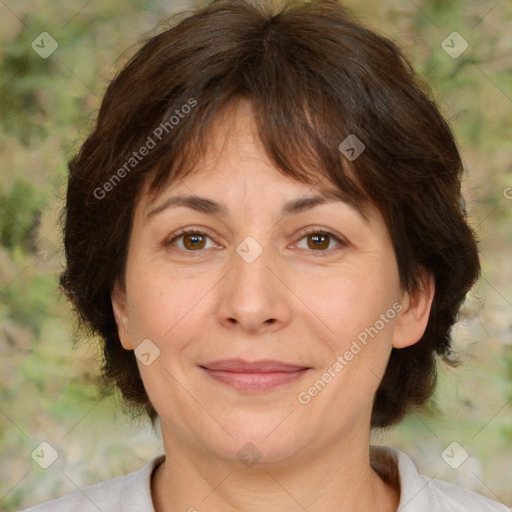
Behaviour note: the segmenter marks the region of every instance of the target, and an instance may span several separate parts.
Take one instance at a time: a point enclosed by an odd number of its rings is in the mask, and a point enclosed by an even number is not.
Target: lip
[[[215,371],[219,371],[243,373],[258,373],[281,372],[292,372],[309,368],[304,366],[290,364],[282,361],[268,359],[256,361],[248,361],[237,358],[217,361],[200,365],[203,368]]]
[[[292,382],[302,377],[311,368],[273,360],[247,361],[240,359],[230,359],[205,364],[200,366],[210,377],[219,382],[240,391],[248,393],[257,393],[271,390]]]

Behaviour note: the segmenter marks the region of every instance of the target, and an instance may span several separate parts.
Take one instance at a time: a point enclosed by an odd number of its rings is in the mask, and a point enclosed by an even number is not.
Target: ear
[[[404,292],[401,303],[402,308],[396,322],[392,345],[398,349],[407,347],[413,345],[419,341],[423,335],[426,329],[430,315],[431,307],[435,291],[435,281],[433,275],[425,271],[418,289],[412,293]]]
[[[111,300],[115,318],[118,329],[118,335],[122,345],[126,350],[130,350],[134,349],[133,342],[130,335],[130,331],[129,318],[126,297],[126,291],[117,281],[115,282],[111,296]]]

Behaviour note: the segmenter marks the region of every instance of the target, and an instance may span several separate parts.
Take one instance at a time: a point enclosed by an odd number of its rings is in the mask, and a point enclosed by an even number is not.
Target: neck
[[[216,512],[220,510],[228,512],[259,512],[264,508],[266,512],[292,512],[304,510],[310,512],[332,510],[343,512],[396,512],[399,501],[399,491],[397,482],[387,482],[371,467],[369,455],[369,433],[366,443],[354,443],[353,439],[341,441],[321,453],[316,449],[280,463],[266,464],[258,463],[248,468],[236,461],[229,461],[187,446],[182,440],[173,439],[169,432],[163,432],[164,444],[167,457],[154,473],[151,486],[155,512],[174,512],[180,510],[194,512]]]

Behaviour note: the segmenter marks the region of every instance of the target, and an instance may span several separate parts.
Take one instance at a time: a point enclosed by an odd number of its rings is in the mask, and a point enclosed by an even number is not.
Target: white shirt
[[[400,484],[400,500],[397,512],[512,512],[511,508],[473,492],[437,479],[431,479],[419,474],[410,458],[402,452],[390,447],[372,445],[370,459],[376,470],[390,474],[398,472],[397,476]],[[163,454],[152,460],[139,470],[133,473],[96,484],[54,500],[49,501],[19,512],[154,512],[151,495],[151,475],[155,468],[166,458]]]

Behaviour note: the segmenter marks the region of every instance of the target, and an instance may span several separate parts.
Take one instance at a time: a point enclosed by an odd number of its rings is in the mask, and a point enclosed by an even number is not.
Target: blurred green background
[[[0,2],[0,41],[2,57],[0,68],[0,439],[2,463],[0,469],[0,510],[16,510],[137,469],[163,450],[161,440],[144,419],[130,420],[115,394],[101,394],[93,383],[101,362],[95,342],[74,344],[78,338],[69,306],[59,293],[57,280],[62,258],[58,218],[65,190],[66,164],[90,130],[108,82],[134,52],[142,38],[159,32],[163,18],[201,4],[184,1],[112,0],[105,2],[50,0],[6,0]],[[465,364],[458,370],[441,367],[436,401],[425,412],[414,414],[397,428],[374,435],[374,443],[389,444],[409,453],[423,474],[459,484],[512,506],[512,239],[512,88],[511,84],[512,54],[512,7],[509,1],[418,0],[414,1],[349,1],[344,2],[368,25],[394,40],[405,52],[426,82],[455,132],[467,172],[463,183],[470,219],[479,236],[483,270],[482,279],[468,297],[454,334]],[[30,454],[44,440],[58,450],[58,460],[47,469],[39,468]],[[468,459],[455,470],[442,459],[442,451],[455,440],[468,452]],[[455,31],[469,44],[465,53],[454,59],[441,45]],[[45,59],[37,53],[51,50],[51,39],[41,44],[41,32],[48,32],[59,47]]]

